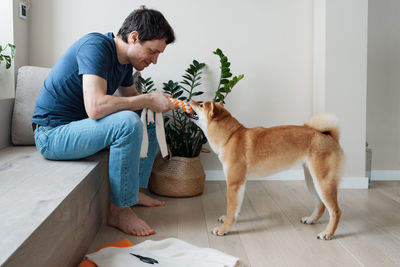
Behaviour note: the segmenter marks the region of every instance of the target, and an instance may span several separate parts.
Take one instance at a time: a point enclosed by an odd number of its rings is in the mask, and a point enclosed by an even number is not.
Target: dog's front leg
[[[229,184],[228,182],[227,189],[227,216],[221,216],[218,220],[224,224],[219,227],[214,228],[213,234],[221,236],[227,234],[235,222],[239,214],[241,206],[243,201],[245,188],[245,184]]]

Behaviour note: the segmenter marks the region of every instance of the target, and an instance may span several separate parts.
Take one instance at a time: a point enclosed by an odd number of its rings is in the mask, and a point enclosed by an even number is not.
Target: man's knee
[[[116,114],[117,118],[116,118],[120,124],[121,130],[125,131],[123,132],[131,133],[135,131],[142,131],[143,127],[142,123],[138,114],[132,111],[126,110],[122,111],[121,111]]]

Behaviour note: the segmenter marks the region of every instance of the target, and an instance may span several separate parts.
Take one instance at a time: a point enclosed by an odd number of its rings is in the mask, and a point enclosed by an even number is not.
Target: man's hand
[[[154,112],[166,112],[170,110],[177,109],[177,107],[167,99],[171,97],[171,95],[164,93],[157,92],[153,92],[148,94],[149,98],[148,108]]]

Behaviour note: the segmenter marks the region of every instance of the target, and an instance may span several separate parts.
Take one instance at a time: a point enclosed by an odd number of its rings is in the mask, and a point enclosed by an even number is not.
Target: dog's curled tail
[[[339,129],[338,118],[333,114],[327,113],[324,113],[313,116],[307,123],[304,124],[319,131],[323,133],[324,134],[328,134],[332,136],[337,142],[339,142],[340,134]]]

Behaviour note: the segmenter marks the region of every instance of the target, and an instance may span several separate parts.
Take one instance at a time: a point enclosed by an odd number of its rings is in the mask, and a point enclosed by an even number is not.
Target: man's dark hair
[[[139,8],[130,13],[130,15],[126,18],[118,32],[124,42],[128,43],[128,35],[133,31],[137,31],[139,35],[139,41],[157,40],[161,39],[166,38],[166,45],[174,42],[175,38],[173,30],[161,12],[152,9],[148,9],[144,7]]]

